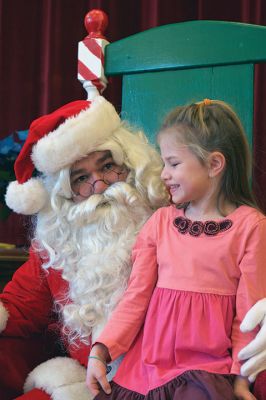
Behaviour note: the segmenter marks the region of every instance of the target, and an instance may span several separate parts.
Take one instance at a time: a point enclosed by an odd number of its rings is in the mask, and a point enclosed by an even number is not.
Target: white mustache
[[[109,212],[111,206],[114,206],[118,204],[123,205],[127,205],[135,203],[138,199],[137,193],[135,188],[125,182],[117,182],[108,187],[102,194],[94,194],[87,199],[79,203],[69,202],[66,212],[66,218],[69,223],[74,222],[79,225],[83,226],[87,224],[96,222],[99,217],[99,213],[101,214],[101,218],[104,218],[104,214]]]

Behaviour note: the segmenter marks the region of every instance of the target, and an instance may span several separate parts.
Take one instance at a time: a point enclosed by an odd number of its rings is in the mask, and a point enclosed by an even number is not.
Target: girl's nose
[[[166,180],[169,179],[169,174],[166,169],[165,167],[164,167],[161,173],[161,178],[162,180]]]

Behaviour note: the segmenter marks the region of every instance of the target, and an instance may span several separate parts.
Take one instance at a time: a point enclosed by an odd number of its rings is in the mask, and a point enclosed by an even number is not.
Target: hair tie
[[[96,356],[90,356],[89,354],[88,359],[92,358],[102,362],[106,367],[107,365],[107,364],[105,360],[100,357]]]
[[[212,102],[213,101],[207,98],[206,97],[203,101],[203,104],[206,106],[211,104]]]

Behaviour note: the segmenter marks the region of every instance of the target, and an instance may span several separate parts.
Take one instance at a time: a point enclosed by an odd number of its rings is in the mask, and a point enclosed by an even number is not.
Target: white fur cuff
[[[5,327],[6,329],[7,322],[9,315],[9,314],[7,310],[4,306],[3,303],[0,302],[0,332],[4,331]]]
[[[34,369],[28,376],[24,385],[24,392],[27,392],[35,388],[41,389],[52,396],[53,392],[60,387],[72,385],[73,384],[85,382],[86,376],[86,369],[82,366],[75,360],[67,357],[57,357],[41,364]]]
[[[91,400],[94,398],[93,397],[86,386],[85,380],[84,382],[77,383],[63,386],[55,390],[52,394],[52,400]]]

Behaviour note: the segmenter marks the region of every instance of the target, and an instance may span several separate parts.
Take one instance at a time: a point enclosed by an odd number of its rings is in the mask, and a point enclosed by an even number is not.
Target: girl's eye
[[[174,167],[178,166],[180,163],[176,162],[178,163],[174,163],[170,166]]]

